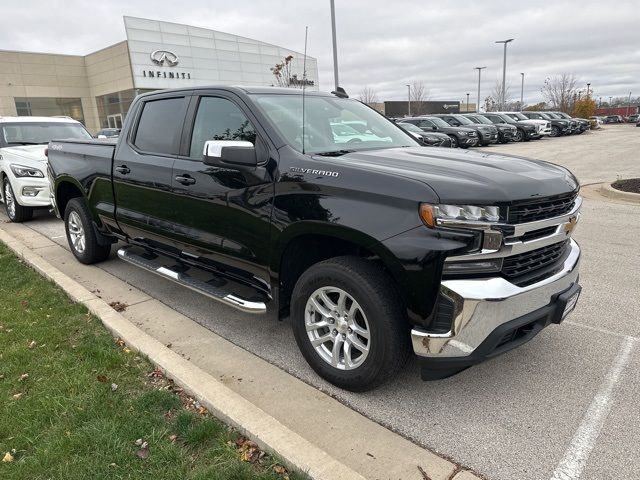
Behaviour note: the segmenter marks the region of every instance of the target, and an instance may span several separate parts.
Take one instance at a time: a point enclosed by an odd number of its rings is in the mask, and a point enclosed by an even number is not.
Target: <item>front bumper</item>
[[[47,178],[21,177],[17,177],[11,174],[7,174],[16,199],[19,204],[26,207],[47,207],[51,205],[49,182]]]
[[[580,247],[571,239],[569,253],[559,271],[551,276],[531,285],[520,287],[501,277],[447,280],[443,281],[440,288],[441,293],[453,301],[454,311],[451,331],[444,333],[433,333],[417,328],[412,329],[411,335],[414,352],[420,357],[423,367],[423,378],[441,378],[522,344],[550,323],[560,323],[568,296],[572,297],[579,292],[578,273],[580,258]],[[507,333],[512,333],[517,341],[500,342]]]

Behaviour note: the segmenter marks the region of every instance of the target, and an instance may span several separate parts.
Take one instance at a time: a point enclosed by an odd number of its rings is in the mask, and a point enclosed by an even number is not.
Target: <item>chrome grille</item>
[[[508,223],[515,224],[531,222],[551,218],[562,215],[570,211],[574,205],[578,193],[571,193],[571,194],[546,198],[528,202],[521,202],[514,205],[509,208],[508,217]]]

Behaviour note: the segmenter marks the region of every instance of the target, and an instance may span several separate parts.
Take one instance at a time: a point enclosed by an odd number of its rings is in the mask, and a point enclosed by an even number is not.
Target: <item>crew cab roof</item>
[[[302,95],[302,88],[292,88],[260,86],[242,86],[220,85],[208,85],[206,86],[187,87],[172,89],[158,90],[142,94],[141,97],[151,96],[173,92],[194,92],[214,89],[227,91],[242,95],[243,94],[267,94],[290,95]],[[335,97],[331,93],[315,91],[305,89],[305,96],[314,96]]]

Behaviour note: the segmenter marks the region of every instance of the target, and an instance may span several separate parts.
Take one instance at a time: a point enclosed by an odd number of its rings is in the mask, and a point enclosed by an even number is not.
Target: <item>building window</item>
[[[95,97],[98,111],[98,115],[101,128],[121,128],[124,119],[136,95],[150,91],[152,89],[131,89]]]
[[[41,97],[16,97],[15,100],[16,111],[18,116],[68,116],[84,124],[84,115],[80,98],[63,98]]]

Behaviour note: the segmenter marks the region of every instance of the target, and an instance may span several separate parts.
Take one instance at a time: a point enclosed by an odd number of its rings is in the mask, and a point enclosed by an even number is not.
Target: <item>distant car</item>
[[[640,113],[636,113],[629,116],[629,120],[627,120],[631,123],[636,123],[640,122]]]
[[[528,118],[531,119],[548,120],[551,124],[551,130],[550,137],[556,137],[564,135],[568,135],[574,132],[573,128],[577,129],[577,123],[566,119],[561,119],[548,113],[535,111],[523,111],[522,114]]]
[[[568,114],[564,112],[556,111],[551,112],[544,112],[553,117],[570,121],[572,124],[573,133],[580,134],[590,129],[590,123],[588,119],[583,118],[573,117]]]
[[[498,142],[503,144],[514,141],[516,137],[517,133],[517,129],[515,126],[505,123],[499,123],[495,124],[490,120],[484,116],[480,114],[464,114],[464,116],[470,119],[475,123],[480,124],[488,124],[495,125],[498,131]]]
[[[451,138],[453,147],[468,148],[477,145],[479,140],[478,133],[473,129],[462,127],[453,127],[440,118],[432,116],[423,116],[419,117],[411,117],[403,118],[402,121],[416,125],[423,130],[429,132],[433,131],[447,134]]]
[[[596,116],[592,116],[587,120],[589,120],[591,129],[600,129],[603,122],[601,117]]]
[[[96,135],[96,138],[115,138],[119,137],[119,136],[121,129],[113,128],[106,128],[99,130]]]
[[[519,122],[507,115],[493,112],[487,112],[482,115],[496,125],[501,124],[510,124],[516,128],[516,135],[514,138],[514,142],[530,141],[528,140],[540,138],[540,134],[538,132],[538,125],[536,125],[524,122]]]
[[[409,132],[413,136],[417,139],[423,142],[426,146],[445,147],[452,148],[452,139],[446,134],[433,131],[431,132],[426,132],[419,127],[411,123],[403,122],[397,122],[398,125]]]
[[[450,125],[454,127],[462,127],[474,129],[478,133],[479,141],[479,145],[484,146],[497,143],[498,139],[498,130],[496,126],[492,124],[477,123],[464,115],[458,114],[438,114],[433,116],[435,116],[442,119]]]
[[[607,115],[605,118],[605,123],[624,123],[622,116],[618,115]]]
[[[551,123],[549,120],[535,119],[531,119],[527,117],[520,112],[497,112],[507,116],[520,123],[525,123],[534,125],[536,127],[538,135],[535,139],[543,138],[542,136],[551,136]]]

